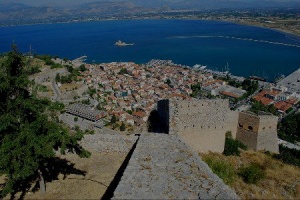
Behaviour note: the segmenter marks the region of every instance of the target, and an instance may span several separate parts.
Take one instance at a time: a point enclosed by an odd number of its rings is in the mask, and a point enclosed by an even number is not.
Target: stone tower
[[[249,148],[256,151],[259,150],[264,150],[269,151],[274,153],[278,153],[279,151],[277,136],[277,129],[278,117],[272,115],[267,113],[262,112],[258,114],[255,114],[251,112],[247,111],[248,112],[243,112],[239,113],[238,126],[237,132],[236,139],[243,143]]]

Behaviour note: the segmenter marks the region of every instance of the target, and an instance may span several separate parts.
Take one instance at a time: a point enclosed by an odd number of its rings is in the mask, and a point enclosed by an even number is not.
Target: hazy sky
[[[56,5],[64,6],[69,5],[67,6],[73,5],[77,5],[83,3],[100,1],[125,1],[123,0],[0,0],[0,3],[3,2],[7,3],[14,2],[22,3],[36,6],[45,5]],[[289,1],[295,2],[299,2],[300,4],[300,0],[227,0],[230,1],[234,1],[253,2],[258,2],[267,1],[271,3],[272,1],[275,2],[291,2]],[[182,0],[160,0],[162,1],[167,1],[171,2],[180,1],[184,1]],[[211,0],[209,1],[213,1],[217,4],[218,0]],[[145,0],[143,1],[148,1],[147,3],[149,3],[149,1],[154,1],[154,0]],[[197,0],[201,2],[203,0]],[[159,0],[155,0],[157,1],[159,1]],[[185,0],[188,1],[190,0]]]

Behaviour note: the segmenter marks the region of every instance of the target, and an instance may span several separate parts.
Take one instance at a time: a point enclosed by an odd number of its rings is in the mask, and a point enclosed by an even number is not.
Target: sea
[[[152,59],[160,59],[171,60],[175,63],[191,66],[198,64],[206,66],[211,70],[226,71],[228,65],[230,73],[237,76],[259,76],[272,80],[281,74],[288,75],[300,67],[300,38],[289,34],[274,30],[219,21],[189,20],[108,20],[106,21],[32,25],[0,27],[0,53],[9,51],[12,44],[16,44],[21,52],[28,53],[32,49],[33,54],[48,54],[70,59],[74,59],[83,56],[87,56],[87,63],[102,63],[123,61],[127,62],[146,63]],[[119,47],[114,45],[117,40],[135,44],[133,46]]]

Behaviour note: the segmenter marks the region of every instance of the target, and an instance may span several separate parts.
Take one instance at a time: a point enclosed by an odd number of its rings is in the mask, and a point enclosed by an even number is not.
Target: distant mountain
[[[7,12],[11,11],[22,10],[26,8],[30,8],[31,6],[25,4],[17,3],[0,3],[0,12]]]
[[[56,22],[97,17],[121,17],[125,15],[129,15],[153,12],[184,10],[191,10],[195,11],[221,9],[233,9],[256,8],[300,8],[300,0],[221,0],[74,0],[70,1],[46,0],[22,0],[23,4],[18,0],[2,0],[0,3],[0,24],[16,24],[50,22]]]

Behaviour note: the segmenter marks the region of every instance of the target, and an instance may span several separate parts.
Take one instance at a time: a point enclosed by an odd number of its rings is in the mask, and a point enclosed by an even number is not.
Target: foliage
[[[257,164],[253,164],[253,163],[249,165],[250,166],[240,168],[238,174],[243,178],[244,182],[248,183],[249,184],[255,184],[259,182],[261,180],[265,178],[265,171]]]
[[[252,102],[252,108],[251,106],[250,111],[256,113],[256,114],[260,111],[261,111],[274,114],[275,115],[277,114],[277,110],[275,106],[273,104],[271,105],[266,106],[259,101],[257,101],[253,99]]]
[[[35,55],[35,57],[41,60],[45,61],[45,64],[50,66],[52,68],[50,69],[58,68],[62,68],[63,66],[54,62],[52,59],[53,58],[49,55]]]
[[[49,91],[47,87],[48,86],[43,85],[39,85],[37,86],[39,91],[42,92],[48,92]]]
[[[133,114],[133,111],[131,110],[127,110],[126,112],[131,115]]]
[[[64,66],[66,67],[68,72],[71,73],[75,72],[74,71],[74,70],[73,66],[69,65]]]
[[[227,162],[211,156],[204,156],[203,159],[205,161],[215,174],[216,174],[227,184],[232,184],[234,181],[236,177],[234,167],[233,165]]]
[[[63,84],[70,83],[74,82],[72,81],[77,81],[77,76],[81,75],[80,74],[80,73],[79,69],[74,69],[73,66],[69,65],[66,65],[66,67],[69,73],[71,74],[63,76],[60,76],[59,72],[58,74],[57,74],[55,79],[57,83],[58,82],[59,82]]]
[[[171,85],[171,80],[169,79],[167,79],[165,83],[168,85]]]
[[[79,70],[82,72],[86,71],[86,68],[84,64],[83,64],[79,66]]]
[[[74,121],[77,122],[78,121],[78,117],[74,117]]]
[[[29,66],[27,70],[26,70],[29,76],[30,75],[31,75],[41,72],[40,68],[37,66]]]
[[[121,126],[120,127],[120,131],[125,131],[126,129],[126,127],[124,123],[122,122]]]
[[[88,94],[89,94],[92,99],[93,95],[97,93],[96,89],[94,88],[89,87],[87,93]]]
[[[249,79],[245,79],[242,83],[241,85],[243,89],[250,93],[251,94],[252,94],[257,90],[259,86],[258,81],[253,81]]]
[[[193,85],[191,85],[192,92],[191,97],[195,97],[194,98],[200,95],[201,91],[201,85],[199,82]]]
[[[241,82],[231,79],[229,81],[228,79],[228,84],[234,87],[238,88],[242,86]]]
[[[278,125],[278,136],[282,139],[289,141],[293,143],[298,142],[300,142],[300,113],[293,113],[283,119]]]
[[[290,149],[281,145],[279,147],[280,154],[278,154],[274,155],[275,158],[280,160],[285,163],[300,167],[300,151],[296,149]]]
[[[113,115],[110,122],[111,124],[115,124],[117,121],[117,119],[115,115]]]
[[[0,147],[0,174],[6,175],[6,182],[2,187],[0,193],[0,199],[11,193],[12,195],[19,191],[24,191],[31,187],[32,183],[38,180],[43,180],[43,177],[48,175],[53,169],[51,168],[53,159],[55,156],[55,150],[65,154],[67,150],[85,157],[89,156],[89,153],[82,148],[77,142],[84,136],[77,132],[70,136],[66,128],[57,123],[57,118],[51,115],[51,109],[55,108],[49,100],[42,100],[32,95],[28,92],[31,83],[28,78],[27,72],[25,74],[23,59],[24,59],[14,46],[10,53],[9,51],[5,64],[0,67]]]
[[[240,152],[239,148],[244,149],[242,150],[246,150],[247,148],[244,144],[237,140],[233,139],[230,132],[227,132],[225,141],[225,145],[223,154],[227,156],[235,155],[236,156],[240,156]]]
[[[87,100],[82,100],[82,104],[90,105],[91,104],[90,99],[85,99]]]
[[[119,72],[118,74],[120,75],[129,74],[126,68],[122,68]]]

